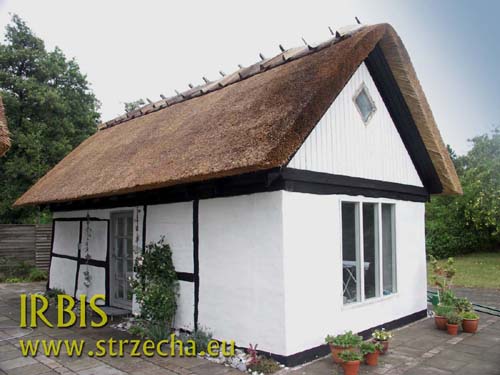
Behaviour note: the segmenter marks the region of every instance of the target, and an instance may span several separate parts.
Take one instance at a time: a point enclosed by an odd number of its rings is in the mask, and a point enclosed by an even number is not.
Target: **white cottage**
[[[49,288],[60,288],[73,295],[103,293],[108,305],[135,310],[126,279],[131,275],[134,250],[165,235],[171,246],[180,282],[180,299],[175,325],[184,329],[209,328],[217,339],[234,339],[238,345],[258,344],[260,349],[293,366],[326,352],[325,334],[352,330],[366,335],[377,326],[394,327],[426,316],[425,203],[432,194],[460,194],[460,184],[408,55],[402,43],[390,25],[352,27],[320,45],[292,49],[178,95],[144,107],[102,125],[99,131],[81,144],[17,201],[17,205],[46,205],[54,212],[54,229]]]

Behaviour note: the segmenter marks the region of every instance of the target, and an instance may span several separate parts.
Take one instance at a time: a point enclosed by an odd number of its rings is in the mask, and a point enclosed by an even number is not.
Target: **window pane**
[[[123,257],[124,255],[123,246],[124,242],[122,238],[117,238],[116,241],[116,256],[119,257]]]
[[[343,287],[344,303],[359,301],[359,269],[358,265],[359,243],[359,226],[358,203],[344,202],[342,204],[342,242],[343,276]]]
[[[385,295],[393,293],[396,291],[396,268],[394,230],[394,205],[388,204],[382,204],[382,226],[383,266],[383,294]]]
[[[132,237],[133,235],[133,218],[134,217],[131,216],[127,217],[127,223],[126,236]]]
[[[355,99],[355,102],[362,117],[364,122],[367,122],[372,114],[375,110],[375,108],[365,88],[363,88],[359,93]]]
[[[364,291],[366,299],[379,296],[379,289],[378,285],[379,275],[378,235],[378,215],[377,204],[373,203],[363,203],[363,234],[364,274]]]
[[[124,234],[124,219],[121,217],[120,216],[117,220],[117,232],[116,232],[118,236],[123,236]]]

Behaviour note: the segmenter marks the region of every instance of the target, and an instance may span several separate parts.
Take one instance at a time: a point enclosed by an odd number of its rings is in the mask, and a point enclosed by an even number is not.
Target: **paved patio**
[[[461,333],[458,337],[449,336],[444,332],[436,330],[431,319],[425,319],[396,331],[389,354],[381,357],[380,365],[374,368],[362,367],[361,374],[408,374],[438,374],[442,375],[453,374],[500,374],[500,318],[482,315],[479,334],[474,335]],[[143,374],[205,374],[214,375],[231,374],[242,375],[239,371],[197,358],[162,358],[158,357],[144,358],[91,358],[87,357],[73,358],[63,355],[57,358],[50,358],[40,355],[34,358],[21,356],[17,339],[1,340],[21,332],[18,328],[10,330],[1,327],[19,327],[19,293],[30,293],[44,289],[43,282],[30,284],[0,284],[0,373],[25,375],[36,374]],[[51,329],[43,326],[34,330],[25,338],[84,339],[91,345],[100,339],[115,338],[130,338],[129,334],[107,327],[98,329],[82,328]],[[340,367],[333,364],[330,357],[326,357],[298,368],[282,370],[282,373],[293,375],[311,374],[322,375],[342,374]],[[480,291],[468,290],[469,296],[474,301],[474,292],[481,296],[481,302],[497,306],[500,299],[500,291]]]

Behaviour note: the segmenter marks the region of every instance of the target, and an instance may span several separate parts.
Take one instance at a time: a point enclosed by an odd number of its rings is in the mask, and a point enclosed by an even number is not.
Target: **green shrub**
[[[466,298],[457,298],[454,305],[457,312],[460,314],[473,311],[473,307],[471,302]]]
[[[355,334],[351,331],[347,331],[346,333],[335,336],[329,335],[324,339],[326,343],[345,348],[352,347],[357,347],[363,340],[361,336]]]
[[[360,350],[363,355],[374,353],[377,351],[381,351],[383,348],[383,347],[380,343],[376,343],[367,341],[368,342],[362,342],[360,345]]]
[[[162,323],[146,322],[142,331],[142,336],[147,338],[157,343],[162,340],[168,339],[170,335],[171,331],[171,327]]]
[[[462,318],[459,314],[454,311],[452,312],[451,312],[445,316],[449,324],[459,324],[462,322]]]
[[[479,316],[475,313],[471,311],[469,311],[461,314],[462,319],[471,320],[479,319]]]
[[[12,269],[11,273],[12,275],[21,279],[28,279],[31,271],[34,267],[30,264],[26,262],[22,261],[23,262],[19,262],[15,263]]]
[[[0,260],[0,264],[4,274],[3,278],[4,278],[6,282],[24,282],[29,281],[29,275],[34,266],[29,263],[22,261],[21,262],[11,258],[4,258]]]
[[[451,297],[455,298],[453,294],[450,289],[455,275],[456,271],[455,263],[453,258],[448,258],[447,262],[443,265],[440,264],[434,256],[430,255],[430,262],[432,274],[431,274],[430,278],[433,285],[438,288],[438,292],[440,301],[441,302],[447,305],[455,301],[446,302],[442,299],[447,297],[445,294],[448,293],[448,297]]]
[[[498,250],[500,246],[500,190],[498,190],[500,175],[500,128],[496,127],[491,133],[475,137],[471,140],[473,145],[472,149],[465,155],[458,157],[449,149],[463,189],[463,195],[453,196],[435,196],[426,206],[426,239],[427,253],[433,255],[437,258],[443,258],[464,253]]]
[[[0,265],[3,272],[0,278],[0,282],[6,282],[13,283],[24,282],[43,281],[47,280],[47,272],[38,269],[30,263],[22,261],[18,261],[14,259],[10,258],[2,258],[0,261]]]
[[[438,305],[434,307],[434,311],[435,315],[439,316],[444,317],[448,314],[454,311],[454,307],[452,306],[440,305]]]
[[[49,289],[43,294],[49,299],[57,299],[57,296],[61,294],[63,295],[67,294],[64,290],[57,288],[51,288],[53,289]]]
[[[440,293],[439,298],[440,296],[440,304],[444,306],[455,306],[456,304],[457,299],[454,293],[450,290],[444,290],[446,291]]]
[[[128,329],[128,331],[131,335],[138,336],[142,338],[146,337],[146,334],[145,329],[140,323],[136,322]]]
[[[20,283],[25,281],[26,280],[16,277],[9,277],[5,279],[5,282],[8,283]]]
[[[360,361],[364,358],[362,356],[359,352],[348,350],[344,351],[343,351],[338,354],[339,358],[343,360],[345,362],[356,361]]]
[[[212,332],[202,328],[199,329],[190,333],[182,333],[180,336],[181,341],[188,344],[187,341],[190,340],[194,341],[197,353],[203,352],[207,353],[208,343],[212,340],[213,336]]]
[[[42,281],[46,281],[48,276],[47,272],[39,269],[37,268],[32,268],[28,277],[28,280],[32,282]]]
[[[257,362],[253,363],[248,366],[248,369],[254,372],[267,374],[271,374],[276,372],[280,370],[281,369],[278,362],[270,358],[263,357],[259,357]]]

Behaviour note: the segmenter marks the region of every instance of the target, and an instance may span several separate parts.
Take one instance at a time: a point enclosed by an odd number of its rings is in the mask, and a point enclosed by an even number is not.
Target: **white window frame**
[[[344,202],[349,203],[355,203],[357,211],[356,214],[359,220],[357,223],[358,229],[357,268],[356,276],[357,280],[356,289],[360,300],[346,303],[342,302],[342,306],[346,309],[362,305],[369,304],[390,298],[398,295],[397,244],[396,223],[397,219],[396,212],[396,201],[381,199],[359,199],[341,198],[339,207],[340,225],[341,262],[343,262],[342,231],[342,205]],[[364,285],[364,267],[360,267],[364,264],[364,256],[363,209],[362,207],[363,203],[373,203],[377,205],[378,227],[378,268],[378,285],[377,296],[366,299]],[[382,215],[382,204],[388,204],[392,206],[392,214],[393,220],[391,224],[392,228],[393,254],[393,287],[394,291],[390,294],[386,295],[383,294],[383,270]],[[342,274],[341,300],[344,301],[343,284],[343,264],[341,264]]]

